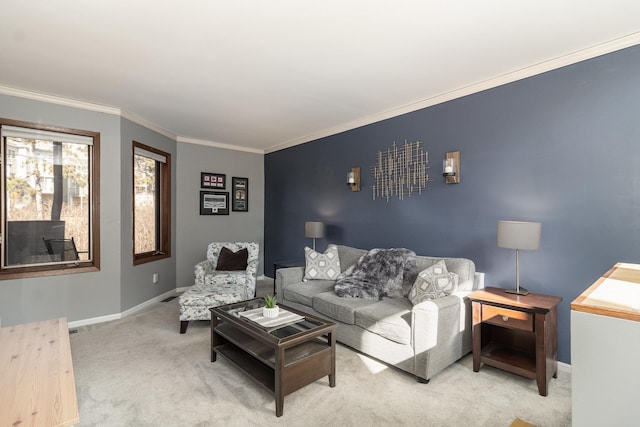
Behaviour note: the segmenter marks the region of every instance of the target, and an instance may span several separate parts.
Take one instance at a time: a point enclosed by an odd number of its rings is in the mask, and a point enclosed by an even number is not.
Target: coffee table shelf
[[[213,349],[228,358],[224,353],[224,348],[232,345],[241,349],[243,353],[247,353],[260,361],[272,369],[275,369],[276,355],[274,348],[255,339],[227,323],[223,323],[218,325],[216,333],[230,342]],[[311,356],[319,352],[331,350],[329,349],[326,342],[316,338],[316,340],[304,342],[293,347],[288,348],[285,354],[284,366],[286,367]],[[217,351],[219,347],[221,351]]]
[[[274,371],[273,367],[265,365],[264,363],[257,363],[255,358],[238,347],[230,343],[228,343],[215,347],[215,351],[237,367],[249,375],[260,384],[268,389],[269,391],[274,392],[275,388]]]

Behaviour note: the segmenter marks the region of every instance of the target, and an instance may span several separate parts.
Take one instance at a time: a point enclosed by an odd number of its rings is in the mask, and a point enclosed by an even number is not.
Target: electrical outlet
[[[156,273],[154,273],[152,279],[154,284],[157,283],[158,283],[159,279],[159,275]]]

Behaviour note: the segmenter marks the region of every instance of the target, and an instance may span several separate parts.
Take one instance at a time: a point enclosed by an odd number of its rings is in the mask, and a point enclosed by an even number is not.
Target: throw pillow
[[[426,300],[432,300],[449,295],[457,290],[459,275],[448,271],[444,260],[441,260],[419,273],[417,278],[408,296],[408,297],[414,305]]]
[[[235,271],[246,270],[248,263],[247,264],[248,256],[248,249],[246,248],[241,249],[236,252],[234,252],[227,247],[223,247],[220,252],[217,263],[216,270],[221,271]]]
[[[319,280],[335,280],[340,273],[340,263],[337,245],[330,244],[323,254],[317,252],[305,246],[305,272],[304,279]]]

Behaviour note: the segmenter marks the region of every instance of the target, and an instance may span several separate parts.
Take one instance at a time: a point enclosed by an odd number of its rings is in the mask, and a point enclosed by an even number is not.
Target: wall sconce
[[[351,191],[360,191],[360,167],[353,167],[349,173],[348,171],[347,180],[347,184],[351,189]]]
[[[443,175],[447,184],[455,184],[460,183],[460,151],[456,151],[452,152],[447,152],[443,161]]]

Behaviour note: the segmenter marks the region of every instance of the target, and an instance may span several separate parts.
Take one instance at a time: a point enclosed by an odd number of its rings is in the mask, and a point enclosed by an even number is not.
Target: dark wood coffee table
[[[257,299],[210,308],[211,314],[211,361],[216,362],[216,355],[220,354],[274,394],[277,417],[283,415],[283,404],[285,396],[323,377],[328,375],[330,387],[335,387],[335,323],[280,305],[281,309],[301,315],[305,319],[295,323],[267,329],[239,314],[265,305],[261,297]]]

